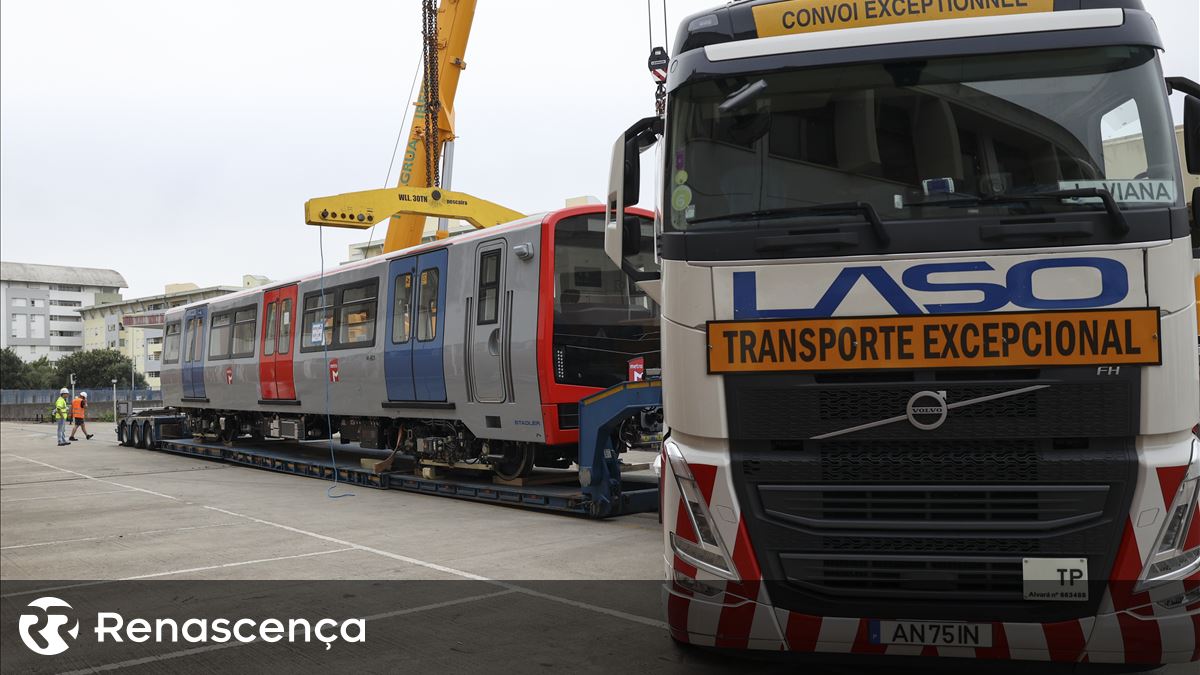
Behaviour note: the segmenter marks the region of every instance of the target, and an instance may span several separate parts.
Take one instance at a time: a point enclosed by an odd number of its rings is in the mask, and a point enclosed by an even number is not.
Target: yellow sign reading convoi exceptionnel
[[[758,35],[763,37],[912,22],[1005,15],[1054,11],[1054,0],[787,0],[780,2],[756,6],[752,9]]]

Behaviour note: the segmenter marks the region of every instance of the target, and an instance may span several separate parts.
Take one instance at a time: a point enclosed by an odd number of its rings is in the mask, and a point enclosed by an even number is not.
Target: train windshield
[[[556,382],[597,387],[607,387],[627,380],[630,360],[643,357],[645,368],[659,368],[659,308],[605,255],[603,213],[564,218],[556,225],[555,238],[553,351]],[[645,218],[642,225],[642,253],[630,261],[635,267],[642,268],[653,261],[653,222]]]

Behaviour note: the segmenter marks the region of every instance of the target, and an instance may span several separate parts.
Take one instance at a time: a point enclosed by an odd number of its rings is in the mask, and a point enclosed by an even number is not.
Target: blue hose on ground
[[[322,308],[321,319],[321,330],[324,365],[324,388],[326,427],[329,450],[333,471],[333,482],[327,490],[327,497],[333,499],[354,496],[354,493],[348,492],[340,494],[332,494],[338,485],[338,470],[335,450],[332,437],[333,433],[332,420],[330,409],[330,384],[328,346],[328,341],[325,337],[326,313],[329,309],[325,295],[324,272],[323,226],[319,226],[320,274],[319,278],[320,286],[320,292],[319,296]],[[312,327],[307,327],[310,331]]]

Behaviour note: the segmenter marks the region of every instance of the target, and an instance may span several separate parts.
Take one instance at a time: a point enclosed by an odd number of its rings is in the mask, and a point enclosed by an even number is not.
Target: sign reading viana
[[[764,37],[911,22],[1005,15],[1054,11],[1054,0],[787,0],[782,2],[756,6],[752,10],[759,37]]]

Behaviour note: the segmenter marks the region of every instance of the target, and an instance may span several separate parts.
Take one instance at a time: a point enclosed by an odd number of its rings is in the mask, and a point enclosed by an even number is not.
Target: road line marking
[[[261,559],[206,566],[163,572],[132,576],[120,579],[120,581],[127,581],[163,577],[194,572],[228,568],[286,560],[319,556],[355,550],[352,546],[344,548],[335,549]]]
[[[8,456],[74,475],[84,478],[157,496],[175,501],[183,501],[178,498],[161,493],[92,476],[60,467],[16,454],[9,454]]]
[[[143,531],[122,534],[59,540],[7,546],[0,546],[0,550],[19,549],[55,545],[112,539],[166,533],[196,530],[209,528],[234,526],[236,523],[221,523],[212,525],[194,526]]]
[[[0,499],[0,504],[6,503],[60,499],[86,497],[96,495],[114,494],[123,493],[131,493],[135,490],[121,489],[123,490],[114,490],[66,495],[50,496],[35,497],[8,499]]]
[[[488,599],[503,596],[515,592],[509,589],[504,590],[457,599],[443,601],[417,607],[398,610],[362,617],[366,621],[390,618],[417,613],[430,610],[443,608],[474,601]]]
[[[399,561],[467,579],[490,583],[515,592],[631,621],[645,625],[666,629],[667,625],[663,621],[532,590],[513,584],[445,566],[389,552],[321,534],[304,530],[211,506],[204,506],[204,508],[299,534],[378,555]]]
[[[490,583],[520,593],[631,621],[645,625],[663,628],[667,627],[663,621],[536,591],[495,579],[437,564],[355,543],[212,506],[197,504],[202,508],[336,544],[348,548],[367,552],[398,561],[466,579]],[[18,455],[10,456],[90,479],[151,494],[175,501],[184,501],[179,498],[83,474]],[[22,595],[27,593],[18,593],[13,595]]]
[[[99,580],[11,593],[0,595],[0,599],[25,595],[38,594],[61,590],[110,584],[121,581],[127,581],[142,580],[195,572],[235,567],[300,558],[312,557],[355,550],[353,547],[320,551],[293,555],[229,563],[139,575],[110,580]]]
[[[622,619],[652,627],[664,629],[668,628],[666,622],[618,610],[600,606],[529,589],[505,582],[495,582],[506,588],[518,593],[559,603]]]
[[[456,569],[398,554],[392,553],[329,536],[273,522],[211,506],[202,506],[204,508],[228,515],[245,519],[256,523],[270,526],[294,533],[303,535],[368,552],[405,563],[423,567],[455,576],[478,581],[494,582],[495,580],[482,576]]]
[[[226,649],[258,644],[256,640],[249,642],[231,642],[177,651],[77,670],[64,672],[60,675],[84,675],[94,673],[111,671],[170,660],[177,658]],[[514,591],[504,590],[496,592],[472,596],[364,617],[363,621],[368,621],[418,613],[492,598],[509,594]]]

